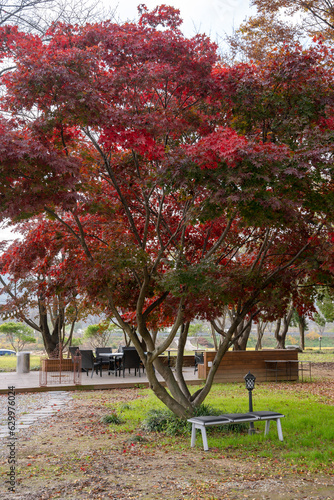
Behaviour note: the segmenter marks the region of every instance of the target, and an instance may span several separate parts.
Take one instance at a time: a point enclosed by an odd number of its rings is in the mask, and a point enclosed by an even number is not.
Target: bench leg
[[[283,436],[281,424],[279,417],[278,419],[274,419],[276,420],[278,436],[280,441],[283,441]],[[270,426],[270,420],[266,420],[265,427],[265,434],[266,436],[269,432]]]
[[[280,441],[283,441],[283,436],[281,424],[280,419],[278,419],[276,420],[277,424],[277,428],[278,436]]]
[[[208,451],[209,448],[208,447],[207,437],[206,430],[205,426],[201,426],[201,428],[202,438],[204,451]]]
[[[192,423],[191,441],[191,447],[194,447],[195,446],[196,434],[196,428],[194,423]]]
[[[206,429],[204,425],[197,425],[194,423],[192,424],[191,441],[191,447],[193,447],[195,446],[196,434],[196,429],[200,429],[201,431],[203,445],[204,451],[208,451],[208,444],[207,440]]]
[[[270,420],[266,420],[265,425],[265,434],[266,436],[269,432],[270,428]]]

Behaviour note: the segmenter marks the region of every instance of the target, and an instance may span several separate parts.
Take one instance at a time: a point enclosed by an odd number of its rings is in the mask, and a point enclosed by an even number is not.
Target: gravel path
[[[9,420],[9,412],[15,415],[15,433],[21,433],[28,430],[31,432],[31,427],[53,415],[68,405],[72,398],[71,393],[64,391],[49,391],[51,392],[23,393],[16,394],[15,397],[6,395],[0,395],[0,439],[4,439],[8,438],[9,434],[8,424]]]

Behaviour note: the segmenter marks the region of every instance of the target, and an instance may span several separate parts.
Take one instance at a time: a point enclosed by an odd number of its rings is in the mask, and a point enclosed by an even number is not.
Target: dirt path
[[[334,499],[334,476],[313,475],[309,473],[298,473],[290,468],[286,474],[282,473],[286,468],[283,463],[270,462],[260,457],[255,462],[228,456],[228,450],[203,452],[199,447],[192,451],[186,446],[180,447],[161,444],[156,446],[156,436],[149,435],[138,439],[131,433],[110,431],[106,425],[100,422],[100,417],[106,414],[106,402],[130,401],[139,396],[136,388],[120,391],[99,391],[93,394],[81,393],[56,415],[22,432],[17,444],[19,465],[18,484],[15,493],[9,493],[4,483],[0,487],[1,500],[37,500],[60,499],[68,500],[95,499],[123,500],[127,499],[168,500],[238,500],[245,499],[264,500]],[[332,366],[314,368],[313,375],[326,382],[318,384],[319,390],[334,379]],[[2,478],[6,478],[7,462],[4,453],[1,464]],[[178,438],[183,443],[189,442]]]
[[[312,373],[313,377],[319,380],[323,380],[334,381],[334,362],[324,362],[320,363],[312,363]]]

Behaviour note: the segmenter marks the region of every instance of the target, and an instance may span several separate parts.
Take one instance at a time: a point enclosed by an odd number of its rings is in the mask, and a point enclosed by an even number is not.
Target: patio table
[[[266,380],[267,382],[267,377],[270,372],[274,372],[276,381],[277,383],[279,376],[285,376],[287,380],[292,380],[292,374],[297,373],[298,379],[301,372],[302,376],[302,382],[304,379],[304,371],[309,373],[310,381],[311,379],[311,361],[289,360],[265,360],[266,370]],[[295,365],[295,370],[292,369]]]
[[[115,371],[115,376],[117,376],[117,372],[116,361],[121,359],[124,355],[124,353],[122,352],[116,352],[112,353],[99,353],[99,357],[103,359],[104,358],[108,359],[109,361],[108,375],[110,375],[110,371]],[[111,367],[113,360],[114,362],[114,370]]]

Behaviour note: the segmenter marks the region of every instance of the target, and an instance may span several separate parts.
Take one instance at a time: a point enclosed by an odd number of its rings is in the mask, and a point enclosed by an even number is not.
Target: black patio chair
[[[132,350],[136,350],[137,349],[133,346],[119,346],[118,351],[119,352],[124,352],[124,349]]]
[[[123,377],[125,377],[125,371],[126,367],[129,371],[130,374],[131,367],[135,369],[135,377],[137,374],[137,369],[140,377],[141,375],[140,371],[141,365],[141,361],[140,357],[138,353],[133,346],[128,348],[123,348],[123,356],[121,360],[121,364],[119,368],[119,371],[123,371]]]
[[[92,377],[95,370],[97,375],[98,374],[98,370],[100,370],[100,375],[102,378],[102,364],[101,360],[97,360],[94,356],[92,350],[80,350],[81,360],[81,367],[82,371],[86,372],[88,377],[89,371],[90,370],[92,370],[91,378]]]
[[[71,357],[79,355],[80,351],[79,347],[75,346],[69,346],[69,351],[71,355]]]
[[[199,352],[195,351],[195,360],[194,375],[198,369],[198,365],[200,364],[204,364],[204,354],[203,352]]]
[[[105,365],[109,366],[108,367],[108,373],[109,375],[110,371],[115,371],[116,365],[115,358],[111,358],[101,357],[98,355],[101,353],[112,353],[112,348],[108,347],[99,347],[101,348],[96,348],[95,350],[97,361],[101,361],[102,362],[102,366]]]
[[[102,364],[109,364],[109,359],[102,357],[99,356],[100,353],[112,353],[112,348],[108,347],[100,347],[95,349],[96,358],[97,360],[101,360]]]

